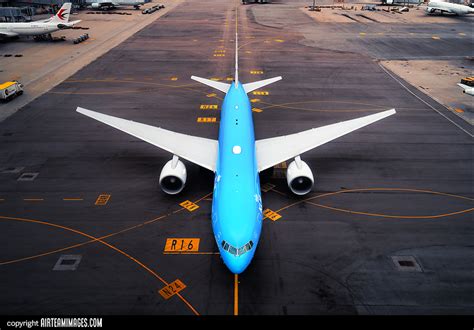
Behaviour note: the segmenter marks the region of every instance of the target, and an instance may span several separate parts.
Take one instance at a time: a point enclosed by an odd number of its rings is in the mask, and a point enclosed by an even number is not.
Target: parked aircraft
[[[463,88],[463,93],[473,96],[474,96],[474,87],[470,86],[460,83],[457,84],[457,85]]]
[[[63,29],[67,29],[80,22],[80,20],[69,22],[69,18],[71,9],[71,3],[64,3],[60,9],[51,19],[31,22],[0,23],[0,36],[5,37],[34,36],[41,36],[45,35],[51,38],[51,33]]]
[[[144,4],[146,2],[143,0],[86,0],[86,3],[92,7],[90,8],[97,9],[110,9],[115,8],[121,6],[132,6],[136,9],[140,9],[140,6]]]
[[[246,94],[283,79],[279,77],[248,83],[239,82],[238,61],[238,37],[236,33],[235,74],[234,81],[230,84],[193,76],[190,78],[226,94],[222,104],[218,140],[196,137],[92,111],[78,107],[76,111],[156,146],[173,154],[173,158],[164,165],[159,178],[159,183],[163,191],[168,194],[178,194],[183,190],[187,177],[186,167],[180,158],[190,161],[215,173],[212,208],[212,223],[214,235],[223,261],[230,271],[235,274],[243,273],[253,258],[261,235],[263,215],[259,173],[289,159],[294,159],[289,165],[287,171],[287,182],[290,190],[297,195],[305,195],[311,191],[314,183],[314,176],[308,164],[301,159],[300,155],[310,150],[396,113],[394,109],[289,135],[255,141],[251,102]]]
[[[465,15],[467,14],[474,13],[474,9],[468,6],[459,4],[452,3],[441,1],[430,1],[426,9],[427,12],[430,13],[440,12],[441,14],[445,13],[449,13],[459,15]]]

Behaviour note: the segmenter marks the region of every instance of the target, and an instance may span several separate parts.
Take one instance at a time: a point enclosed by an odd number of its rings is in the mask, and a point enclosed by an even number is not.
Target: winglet
[[[243,87],[246,93],[248,93],[260,88],[268,85],[278,81],[282,79],[282,77],[280,76],[272,78],[249,83],[243,84]]]
[[[219,82],[212,80],[207,79],[195,76],[191,76],[191,79],[216,89],[225,93],[227,93],[231,85],[226,83]]]

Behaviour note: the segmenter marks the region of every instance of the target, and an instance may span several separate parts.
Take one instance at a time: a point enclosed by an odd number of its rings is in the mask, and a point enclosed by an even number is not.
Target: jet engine
[[[426,10],[427,13],[434,13],[435,11],[435,9],[430,7],[427,7]]]
[[[101,5],[98,3],[92,3],[91,6],[91,8],[96,9],[100,9]]]
[[[287,169],[287,180],[288,186],[293,193],[297,195],[304,195],[310,192],[313,186],[314,182],[314,177],[312,172],[310,168],[306,162],[302,161],[298,155],[293,162],[291,162]]]
[[[160,175],[159,182],[161,188],[164,192],[168,194],[173,195],[180,193],[183,189],[186,183],[187,173],[185,165],[181,162],[177,156],[173,156],[173,159],[167,162],[163,168]]]

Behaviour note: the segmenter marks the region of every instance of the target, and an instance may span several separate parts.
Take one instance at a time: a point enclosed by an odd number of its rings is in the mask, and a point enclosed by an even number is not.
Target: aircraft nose
[[[223,256],[224,262],[225,264],[232,273],[236,274],[240,274],[247,268],[251,261],[250,254],[248,255],[242,255],[237,257],[232,255],[226,251],[225,252]]]

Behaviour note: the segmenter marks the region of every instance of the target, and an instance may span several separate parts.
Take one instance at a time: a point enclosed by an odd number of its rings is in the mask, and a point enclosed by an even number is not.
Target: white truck
[[[0,85],[0,100],[4,101],[8,101],[15,97],[20,95],[23,94],[23,85],[20,83],[16,81],[9,81],[1,84]]]

